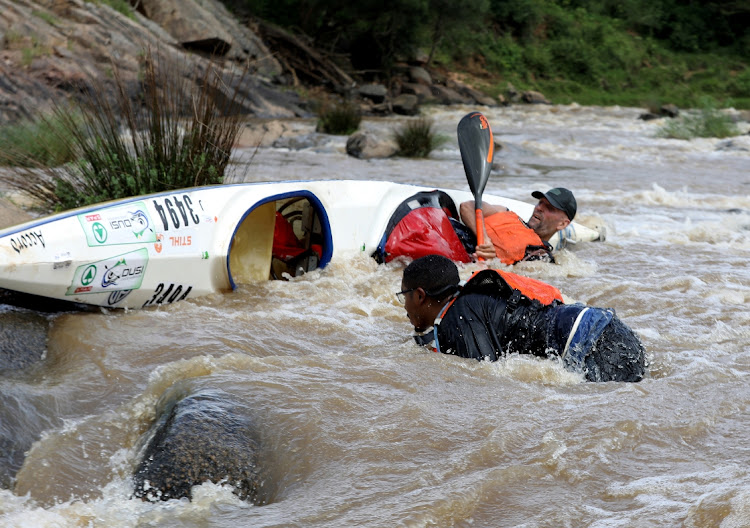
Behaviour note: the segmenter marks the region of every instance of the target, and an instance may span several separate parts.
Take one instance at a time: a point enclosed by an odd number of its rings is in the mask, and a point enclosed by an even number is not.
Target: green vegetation
[[[738,135],[739,131],[730,117],[717,110],[714,101],[706,98],[702,101],[703,105],[699,112],[680,115],[678,119],[669,120],[657,134],[661,137],[687,140],[697,137],[707,137],[724,138]]]
[[[42,56],[48,56],[52,54],[51,48],[41,43],[38,37],[32,35],[30,39],[30,46],[25,46],[21,48],[22,58],[21,62],[24,67],[28,67],[33,62],[34,58]]]
[[[10,166],[30,168],[40,166],[55,167],[74,160],[75,156],[74,147],[63,123],[57,116],[46,116],[34,121],[28,120],[0,128],[0,144],[4,145],[0,153],[0,163]],[[71,115],[65,122],[72,123],[79,123],[79,118],[75,115]]]
[[[135,19],[133,8],[128,0],[92,0],[97,4],[102,4],[107,5],[112,8],[116,11],[122,14],[131,19]]]
[[[399,148],[398,154],[405,157],[422,158],[428,157],[430,153],[441,145],[448,139],[443,136],[437,135],[432,130],[433,121],[429,119],[423,118],[419,118],[407,122],[402,128],[394,132],[394,138]]]
[[[98,86],[86,93],[82,102],[72,107],[57,105],[51,116],[43,116],[34,122],[1,130],[0,137],[13,137],[13,149],[6,149],[1,163],[28,168],[3,176],[6,183],[36,199],[46,209],[66,209],[114,199],[194,186],[220,183],[241,127],[241,115],[237,110],[241,78],[227,79],[210,67],[204,72],[198,87],[190,83],[175,64],[160,62],[149,52],[145,57],[142,83],[144,90],[142,104],[135,106],[128,96],[127,87],[115,69],[114,86],[118,103],[110,103],[106,96],[106,87]]]
[[[58,21],[56,17],[52,14],[45,11],[33,10],[32,15],[36,16],[51,25],[55,25]]]
[[[346,102],[323,105],[318,113],[319,116],[317,126],[317,130],[328,134],[339,135],[347,135],[351,134],[357,130],[360,124],[362,117],[357,105],[351,102],[347,101]]]
[[[473,74],[479,87],[492,95],[504,94],[510,81],[518,90],[537,89],[555,103],[640,105],[655,101],[673,103],[683,108],[699,106],[701,96],[712,95],[720,106],[750,107],[750,3],[733,0],[551,0],[466,0],[460,3],[447,0],[405,0],[349,2],[342,0],[223,0],[233,9],[268,19],[295,32],[304,32],[317,48],[348,58],[352,70],[373,77],[388,77],[399,60],[415,56],[419,48],[429,56],[430,65]]]

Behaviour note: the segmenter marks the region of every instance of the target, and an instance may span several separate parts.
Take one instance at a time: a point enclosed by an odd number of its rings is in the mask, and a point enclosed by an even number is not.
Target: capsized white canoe
[[[0,288],[58,299],[107,307],[142,308],[233,289],[236,285],[269,279],[286,271],[308,270],[326,266],[332,258],[342,258],[362,252],[371,255],[379,244],[391,215],[407,197],[433,188],[378,181],[331,180],[255,183],[198,187],[103,203],[43,218],[0,231]],[[277,212],[286,218],[306,247],[315,246],[319,252],[303,254],[293,270],[276,269],[272,253]],[[569,243],[599,240],[600,232],[572,222],[570,227],[549,241],[557,249]],[[524,218],[530,218],[533,204],[485,194],[484,201],[506,206]],[[441,189],[457,203],[472,199],[470,191]]]

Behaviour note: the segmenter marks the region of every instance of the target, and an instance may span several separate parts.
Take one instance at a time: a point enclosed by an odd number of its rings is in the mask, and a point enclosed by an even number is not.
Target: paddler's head
[[[416,332],[423,332],[433,325],[435,319],[443,306],[457,290],[460,280],[457,267],[453,261],[441,255],[429,255],[415,260],[404,269],[401,287],[398,297],[403,303],[410,321],[414,325]]]
[[[538,191],[533,191],[532,196],[539,200],[527,224],[543,241],[547,241],[558,231],[563,229],[568,226],[575,216],[577,209],[577,203],[571,191],[565,188],[553,188],[545,193]]]

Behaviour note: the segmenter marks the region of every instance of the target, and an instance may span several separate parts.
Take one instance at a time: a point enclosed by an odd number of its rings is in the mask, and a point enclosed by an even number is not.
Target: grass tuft
[[[342,103],[337,103],[323,106],[319,113],[317,128],[318,131],[328,134],[337,135],[347,135],[351,134],[357,130],[361,122],[362,117],[358,106],[352,102],[347,101]]]
[[[428,157],[431,152],[446,142],[447,138],[435,134],[432,129],[433,121],[426,118],[419,118],[415,120],[407,122],[401,129],[394,132],[394,137],[399,149],[399,155],[407,157],[420,158]]]
[[[95,86],[84,94],[82,101],[71,106],[58,104],[50,116],[42,117],[26,130],[24,139],[15,150],[15,158],[26,162],[14,164],[31,169],[3,177],[10,186],[34,198],[46,209],[62,210],[110,200],[188,187],[221,183],[241,126],[240,88],[244,74],[226,77],[209,64],[202,73],[195,70],[191,73],[201,81],[192,84],[178,63],[154,56],[149,50],[144,56],[140,98],[134,102],[131,89],[114,68],[114,98],[107,97],[107,86]],[[47,154],[58,141],[66,155],[55,157]],[[36,144],[28,139],[35,130],[46,130],[45,135],[38,135]],[[55,140],[49,142],[43,139],[48,136]],[[34,145],[40,147],[40,152],[33,150]]]
[[[64,164],[76,159],[75,150],[70,137],[67,133],[63,122],[54,116],[48,116],[33,120],[27,120],[4,126],[0,128],[0,144],[4,145],[0,153],[0,165],[29,168],[34,167],[52,167]],[[70,123],[78,123],[81,116],[71,116],[65,120]]]
[[[739,129],[729,116],[717,110],[715,102],[705,97],[702,101],[703,107],[696,112],[686,113],[675,119],[670,120],[656,133],[660,137],[687,140],[694,138],[724,138],[739,135]]]

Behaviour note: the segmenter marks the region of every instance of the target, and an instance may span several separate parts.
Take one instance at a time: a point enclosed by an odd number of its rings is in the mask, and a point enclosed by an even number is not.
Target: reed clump
[[[348,101],[324,105],[319,112],[317,126],[317,130],[326,134],[339,135],[349,135],[356,131],[359,127],[362,118],[361,113],[358,107],[355,103]]]
[[[437,134],[433,130],[433,120],[421,117],[414,120],[409,121],[398,130],[394,131],[394,138],[399,149],[398,154],[405,157],[420,158],[425,158],[429,156],[431,152],[446,142],[447,138]]]
[[[112,98],[107,96],[108,88],[100,85],[90,87],[78,102],[54,105],[51,115],[40,116],[31,124],[24,124],[25,134],[15,134],[21,138],[0,156],[0,163],[27,169],[11,171],[3,177],[6,183],[36,200],[43,209],[63,210],[104,201],[188,187],[221,183],[241,126],[242,74],[225,76],[209,63],[202,72],[193,71],[193,77],[186,75],[180,64],[147,51],[144,55],[138,93],[114,70],[114,92]],[[40,131],[37,142],[29,141],[29,131]],[[12,129],[5,128],[0,135],[15,133]],[[65,155],[51,156],[50,152],[62,151]],[[200,83],[191,82],[190,78],[198,78]]]
[[[679,117],[668,121],[656,134],[660,137],[687,140],[694,138],[724,138],[739,135],[739,129],[729,116],[718,110],[714,100],[707,98],[701,100],[702,107],[696,111],[683,114]]]

